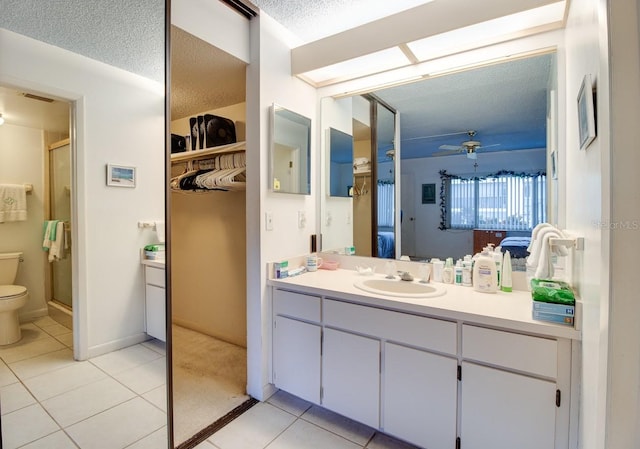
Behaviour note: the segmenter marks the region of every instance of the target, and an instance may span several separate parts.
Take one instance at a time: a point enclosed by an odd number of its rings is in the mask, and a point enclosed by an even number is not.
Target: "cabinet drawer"
[[[282,290],[274,289],[273,294],[273,311],[274,315],[281,315],[316,322],[320,322],[321,318],[321,305],[319,297],[297,293]]]
[[[452,322],[390,311],[333,300],[324,300],[324,324],[344,329],[422,348],[449,354],[456,354],[457,350],[456,337],[456,323]]]
[[[558,351],[558,342],[555,340],[507,332],[467,325],[463,325],[462,336],[462,355],[464,359],[468,359],[548,377],[553,378],[557,377]]]
[[[145,283],[153,285],[164,288],[165,286],[165,271],[164,269],[146,266],[145,269]]]

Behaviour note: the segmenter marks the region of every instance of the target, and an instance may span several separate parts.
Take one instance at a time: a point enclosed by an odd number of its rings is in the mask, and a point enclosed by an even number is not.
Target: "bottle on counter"
[[[450,256],[446,261],[442,274],[442,282],[448,284],[453,284],[454,280],[454,273],[453,260]]]
[[[463,267],[462,260],[458,259],[454,268],[454,281],[455,285],[462,285],[463,283]]]
[[[476,259],[473,268],[473,288],[477,291],[487,293],[496,293],[498,289],[497,274],[496,264],[493,257],[490,253],[490,248],[485,247],[478,257]]]
[[[504,256],[502,267],[502,274],[501,291],[506,292],[512,292],[512,268],[510,254],[509,250],[506,250]]]

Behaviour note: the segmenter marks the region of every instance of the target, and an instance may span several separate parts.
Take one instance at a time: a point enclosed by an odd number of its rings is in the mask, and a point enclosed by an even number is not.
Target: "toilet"
[[[18,310],[26,304],[29,295],[26,287],[13,284],[15,280],[22,255],[21,251],[13,253],[0,253],[0,345],[8,345],[19,341],[21,337],[21,333],[18,315]]]

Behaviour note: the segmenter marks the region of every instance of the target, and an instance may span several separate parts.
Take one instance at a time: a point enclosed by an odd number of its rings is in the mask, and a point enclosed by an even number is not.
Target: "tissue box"
[[[537,320],[551,322],[567,325],[573,326],[574,322],[574,318],[575,317],[561,314],[550,313],[537,310],[534,309],[532,313],[532,319]]]

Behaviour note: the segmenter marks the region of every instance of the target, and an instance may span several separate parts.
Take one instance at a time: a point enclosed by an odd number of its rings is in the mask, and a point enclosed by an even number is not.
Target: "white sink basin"
[[[377,278],[373,279],[359,280],[354,283],[354,286],[370,293],[407,298],[428,298],[440,296],[446,294],[446,289],[442,286],[431,284],[426,284],[414,281],[410,282],[396,279],[383,279]]]

